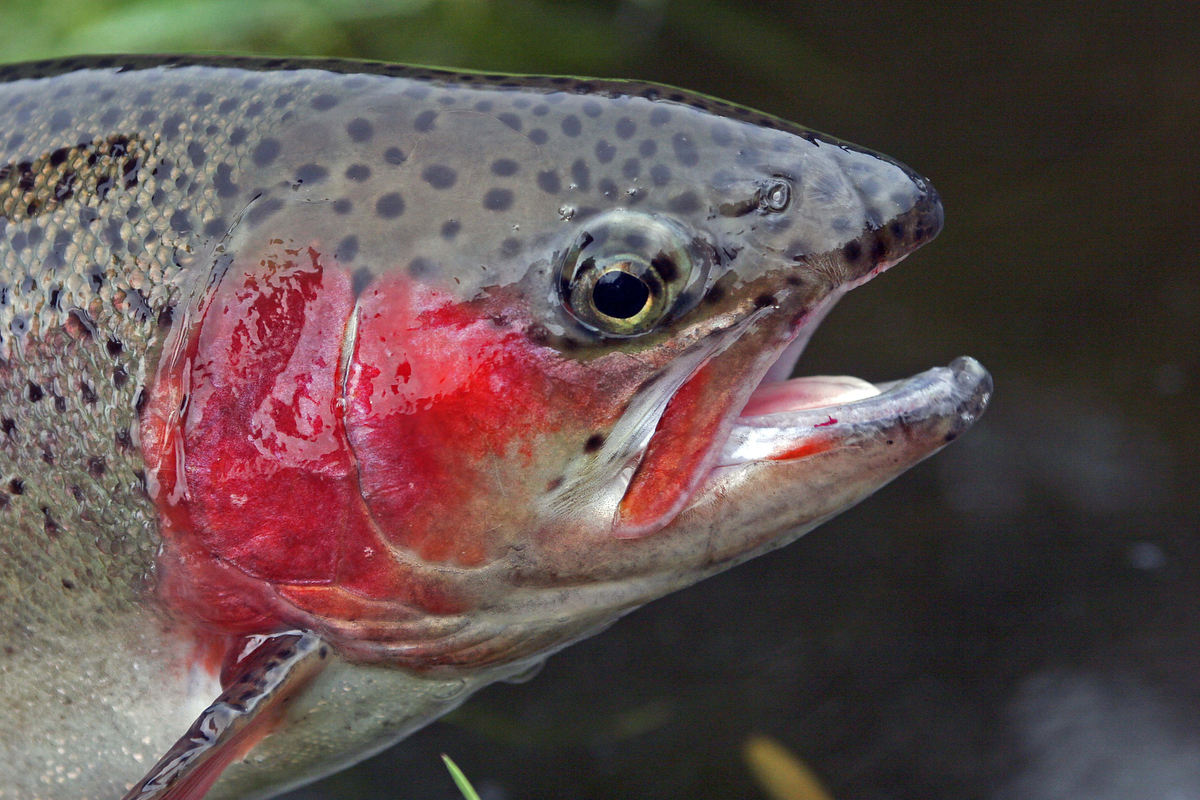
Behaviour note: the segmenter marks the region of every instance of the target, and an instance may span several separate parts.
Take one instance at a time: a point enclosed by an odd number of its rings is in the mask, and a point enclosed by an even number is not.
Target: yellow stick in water
[[[771,800],[832,800],[831,795],[827,792],[811,769],[775,739],[762,734],[755,734],[746,740],[743,750],[743,757],[751,774],[760,787]]]

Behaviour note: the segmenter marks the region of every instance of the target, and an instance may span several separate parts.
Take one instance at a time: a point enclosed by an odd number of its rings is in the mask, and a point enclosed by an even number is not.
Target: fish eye
[[[674,224],[650,214],[616,210],[592,221],[576,238],[563,259],[559,279],[559,291],[567,312],[586,327],[611,336],[628,337],[646,333],[667,316],[696,272],[692,241]]]
[[[592,288],[592,305],[597,312],[612,318],[625,320],[632,319],[646,311],[652,303],[652,291],[650,286],[645,280],[630,272],[620,268],[615,268],[603,273],[596,281]]]
[[[780,212],[786,209],[790,202],[791,194],[791,188],[788,181],[781,179],[776,179],[767,183],[760,193],[760,206],[764,211],[775,212]]]

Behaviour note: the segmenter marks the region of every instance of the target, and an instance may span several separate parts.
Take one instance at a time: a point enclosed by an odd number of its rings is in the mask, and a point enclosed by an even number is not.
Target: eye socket
[[[773,212],[780,212],[786,209],[790,202],[791,196],[791,188],[789,183],[782,179],[775,179],[765,185],[760,193],[760,206],[763,210]]]
[[[611,336],[630,337],[646,333],[667,316],[686,287],[701,270],[695,269],[699,260],[692,252],[700,250],[695,241],[687,237],[677,224],[651,214],[614,210],[591,221],[567,251],[559,275],[559,291],[567,312],[586,327]]]

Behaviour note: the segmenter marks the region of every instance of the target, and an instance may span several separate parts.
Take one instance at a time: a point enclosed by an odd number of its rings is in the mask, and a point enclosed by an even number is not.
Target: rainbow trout
[[[992,390],[989,375],[970,358],[883,386],[848,377],[787,378],[814,328],[839,297],[932,239],[943,224],[939,198],[926,181],[895,161],[790,123],[676,88],[631,82],[463,73],[342,61],[105,57],[0,67],[0,799],[12,800],[263,798],[335,771],[394,743],[494,680],[511,678],[648,601],[791,541],[953,440],[980,416]]]

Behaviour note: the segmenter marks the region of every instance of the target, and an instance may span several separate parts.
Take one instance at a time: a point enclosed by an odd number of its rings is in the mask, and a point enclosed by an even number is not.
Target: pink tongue
[[[873,384],[853,376],[809,376],[780,382],[764,383],[753,392],[739,417],[749,417],[839,405],[874,396],[881,393]]]

